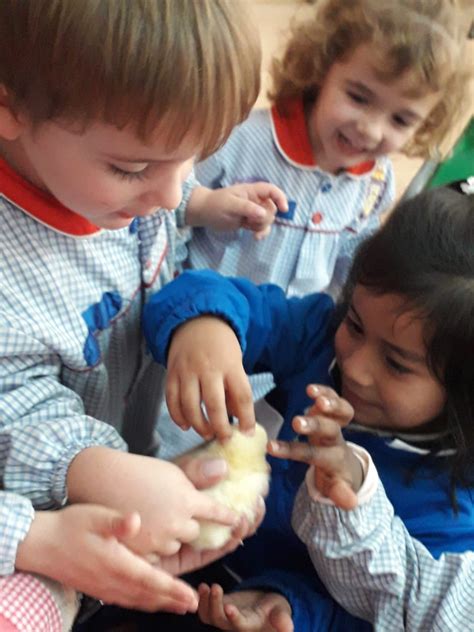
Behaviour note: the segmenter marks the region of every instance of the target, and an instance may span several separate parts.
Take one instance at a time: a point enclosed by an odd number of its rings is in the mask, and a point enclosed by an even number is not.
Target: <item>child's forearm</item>
[[[18,571],[37,573],[48,576],[50,573],[52,561],[55,557],[56,541],[53,534],[57,531],[58,513],[54,511],[37,511],[32,522],[28,532],[18,547],[15,566]]]
[[[209,205],[209,199],[212,194],[212,190],[206,187],[201,186],[197,186],[193,188],[189,198],[186,209],[186,224],[192,227],[205,226],[208,222],[206,211]]]
[[[8,575],[14,572],[16,555],[19,544],[26,536],[31,526],[34,516],[33,506],[29,500],[17,494],[6,492],[0,492],[0,575]]]
[[[344,511],[323,500],[315,501],[306,483],[300,488],[293,511],[293,526],[300,539],[306,544],[317,572],[336,600],[348,611],[371,622],[376,628],[381,630],[408,629],[418,632],[427,629],[469,629],[474,615],[474,602],[466,586],[474,586],[474,556],[473,552],[445,555],[436,561],[424,546],[410,535],[401,520],[396,516],[367,452],[368,462],[366,479],[358,495],[359,503],[353,511]],[[366,482],[370,479],[375,482],[375,486],[367,490]]]
[[[69,467],[67,475],[67,483],[68,499],[70,503],[93,503],[110,506],[114,506],[113,499],[120,483],[120,476],[126,468],[126,464],[130,454],[102,446],[94,446],[83,450],[76,455]]]

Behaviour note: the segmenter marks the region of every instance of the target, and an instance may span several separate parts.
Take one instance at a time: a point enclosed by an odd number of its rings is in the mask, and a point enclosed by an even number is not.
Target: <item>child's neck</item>
[[[25,179],[42,190],[44,186],[40,178],[34,169],[20,140],[8,141],[0,138],[0,157],[15,171]]]

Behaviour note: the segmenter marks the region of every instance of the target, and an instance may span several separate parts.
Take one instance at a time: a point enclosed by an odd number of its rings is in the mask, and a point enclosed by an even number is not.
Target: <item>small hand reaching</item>
[[[188,224],[192,226],[208,226],[217,230],[235,230],[241,228],[245,228],[254,232],[254,236],[258,240],[267,236],[270,231],[277,211],[287,211],[288,205],[286,197],[282,190],[272,184],[265,182],[237,184],[219,189],[213,190],[198,186],[193,192],[188,203],[186,219]]]
[[[229,423],[229,413],[239,419],[240,429],[244,432],[252,432],[255,425],[255,414],[250,384],[242,363],[242,352],[238,339],[231,327],[221,319],[211,316],[202,316],[184,324],[174,333],[168,356],[168,372],[166,388],[166,399],[171,416],[177,425],[184,430],[191,428],[207,440],[214,438],[227,439],[231,434],[231,427]],[[207,419],[201,407],[201,401],[206,405]]]
[[[198,613],[202,622],[224,630],[235,632],[294,632],[294,627],[291,616],[291,608],[286,598],[279,594],[253,590],[237,592],[224,595],[221,586],[215,584],[210,587],[206,584],[201,584],[198,589],[199,597]]]
[[[342,430],[352,419],[354,412],[350,404],[329,387],[318,385],[309,385],[306,392],[315,401],[305,416],[294,417],[293,424],[295,431],[308,437],[308,442],[291,442],[271,441],[268,446],[269,453],[276,457],[304,462],[315,467],[314,483],[319,492],[330,499],[340,508],[349,510],[357,505],[357,492],[363,483],[363,470],[360,462],[344,439]]]

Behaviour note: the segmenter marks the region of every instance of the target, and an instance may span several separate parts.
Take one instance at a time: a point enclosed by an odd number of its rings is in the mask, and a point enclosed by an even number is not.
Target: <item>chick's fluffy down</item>
[[[266,450],[267,436],[265,429],[257,423],[254,436],[243,435],[238,429],[234,428],[232,436],[226,443],[222,444],[217,441],[213,441],[196,451],[196,456],[200,458],[207,456],[219,457],[225,459],[228,465],[228,473],[227,477],[214,486],[203,491],[220,503],[232,509],[240,516],[244,516],[252,523],[254,519],[258,497],[267,494],[270,469],[265,457]],[[198,550],[207,549],[216,549],[221,547],[231,538],[231,528],[207,521],[200,521],[200,533],[197,539],[192,542],[192,546]]]

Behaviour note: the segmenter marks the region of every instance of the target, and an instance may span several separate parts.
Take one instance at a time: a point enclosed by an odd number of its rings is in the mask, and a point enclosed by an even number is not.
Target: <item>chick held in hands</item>
[[[223,505],[229,507],[241,517],[245,517],[250,523],[255,520],[258,501],[259,497],[265,496],[268,492],[270,469],[265,457],[266,452],[267,436],[265,429],[260,425],[256,423],[255,432],[252,436],[244,434],[234,427],[230,438],[224,443],[215,440],[196,450],[194,454],[199,457],[217,457],[225,460],[228,467],[227,476],[212,487],[202,491]],[[198,550],[209,549],[216,549],[221,547],[231,538],[231,527],[225,526],[207,521],[200,521],[200,535],[190,544]]]

